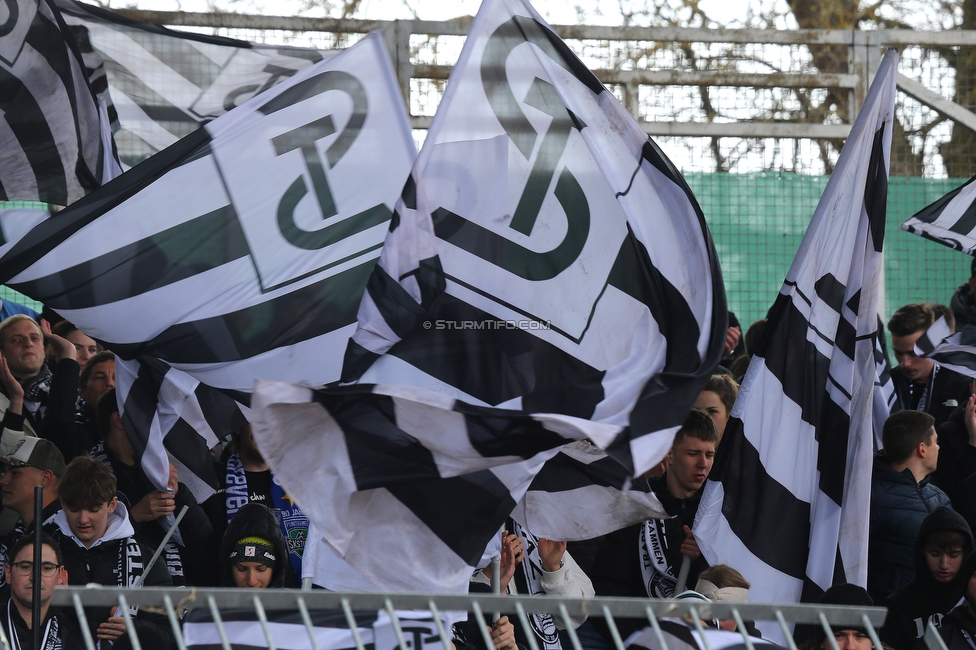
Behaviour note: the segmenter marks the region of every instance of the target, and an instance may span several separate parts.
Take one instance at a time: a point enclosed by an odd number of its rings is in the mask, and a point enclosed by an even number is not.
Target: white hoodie
[[[127,509],[120,500],[116,505],[115,510],[108,515],[108,525],[105,533],[88,548],[93,548],[103,543],[125,539],[134,535],[135,531],[129,519]],[[54,518],[54,522],[65,536],[69,537],[80,547],[87,547],[84,543],[75,536],[68,523],[64,509],[61,509]]]

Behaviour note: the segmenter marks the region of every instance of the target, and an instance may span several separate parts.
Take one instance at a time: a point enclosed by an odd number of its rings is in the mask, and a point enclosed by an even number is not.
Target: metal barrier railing
[[[323,590],[183,588],[113,588],[92,585],[85,587],[57,587],[52,598],[52,605],[72,607],[82,622],[84,640],[89,650],[95,650],[92,634],[85,624],[84,607],[117,607],[126,619],[129,635],[136,650],[142,649],[133,628],[130,609],[138,606],[141,610],[163,615],[168,619],[180,650],[187,650],[180,618],[188,610],[201,610],[215,629],[222,649],[231,650],[224,619],[229,610],[250,610],[262,629],[268,648],[274,647],[267,613],[284,611],[297,612],[310,640],[308,647],[318,648],[311,612],[340,612],[351,629],[356,650],[367,650],[357,631],[357,612],[382,612],[387,615],[399,650],[417,650],[415,645],[408,644],[400,620],[407,613],[428,612],[444,650],[451,650],[450,631],[442,620],[449,613],[470,612],[480,619],[488,611],[515,616],[525,630],[530,628],[528,617],[535,612],[552,614],[564,623],[573,650],[583,649],[570,621],[572,617],[600,617],[606,620],[616,650],[624,650],[624,641],[617,630],[616,619],[646,619],[653,630],[662,650],[668,650],[668,643],[659,623],[661,619],[688,619],[704,640],[704,620],[735,620],[747,650],[753,650],[753,642],[746,631],[744,621],[772,621],[777,622],[789,649],[796,650],[789,625],[796,623],[817,625],[823,630],[833,650],[838,650],[831,629],[864,628],[877,648],[882,648],[876,629],[882,625],[887,610],[880,607],[865,608],[819,605],[781,605],[598,597],[590,599],[483,594],[450,595],[434,594],[332,592]],[[540,650],[533,634],[526,634],[530,650]],[[486,628],[481,628],[487,648],[493,647]],[[260,645],[260,640],[250,639],[249,646]],[[945,650],[944,646],[929,646],[934,650]]]

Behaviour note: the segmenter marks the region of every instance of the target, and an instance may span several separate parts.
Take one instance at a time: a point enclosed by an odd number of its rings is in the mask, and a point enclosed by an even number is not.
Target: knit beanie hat
[[[255,536],[249,536],[243,538],[237,542],[229,556],[231,565],[245,562],[257,562],[273,568],[277,559],[275,548],[269,540]]]

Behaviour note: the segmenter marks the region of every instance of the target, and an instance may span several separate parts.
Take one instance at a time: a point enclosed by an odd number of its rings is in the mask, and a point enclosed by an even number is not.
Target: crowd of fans
[[[304,546],[316,533],[275,479],[246,426],[211,453],[222,487],[211,499],[198,504],[173,467],[165,490],[155,487],[143,471],[116,403],[114,355],[67,321],[53,326],[26,308],[4,301],[0,335],[0,483],[4,509],[0,519],[0,562],[5,570],[0,622],[5,633],[31,643],[34,530],[43,528],[41,611],[45,634],[61,640],[63,648],[80,647],[79,620],[49,606],[54,584],[231,586],[245,588],[297,587],[303,576],[322,588],[366,589],[354,570],[321,545]],[[972,530],[976,520],[976,382],[916,354],[915,341],[941,316],[954,328],[976,324],[976,261],[969,281],[955,292],[948,308],[931,302],[901,306],[886,324],[897,365],[891,372],[896,403],[882,430],[882,448],[875,455],[872,483],[867,589],[844,584],[829,589],[821,603],[887,606],[888,615],[879,637],[890,650],[919,650],[927,626],[937,627],[951,650],[976,649],[976,555]],[[664,461],[639,479],[636,488],[654,492],[671,518],[645,521],[592,540],[569,543],[539,538],[511,519],[501,540],[500,592],[591,598],[596,595],[746,602],[750,585],[733,566],[709,566],[700,552],[692,528],[701,497],[752,353],[760,347],[765,320],[754,322],[744,334],[734,317],[726,339],[726,358],[700,394]],[[495,649],[528,648],[528,634],[547,650],[570,646],[564,620],[540,613],[530,617],[530,630],[507,618],[456,624],[453,643],[459,648],[484,648],[480,625],[487,625]],[[87,608],[86,623],[104,647],[127,648],[126,619],[116,608]],[[142,648],[176,647],[166,617],[131,611]],[[569,620],[585,649],[602,650],[614,646],[603,618]],[[865,629],[837,630],[835,640],[841,650],[869,650],[874,645]],[[822,630],[799,628],[795,637],[801,648],[829,648]],[[165,538],[177,512],[187,510],[158,562],[149,567],[148,559]],[[471,578],[471,591],[492,591],[491,574],[486,567]],[[622,638],[644,627],[646,620],[616,621]],[[43,512],[35,518],[34,487],[42,487]],[[736,630],[735,621],[703,622],[720,630]],[[748,622],[746,633],[760,635]]]

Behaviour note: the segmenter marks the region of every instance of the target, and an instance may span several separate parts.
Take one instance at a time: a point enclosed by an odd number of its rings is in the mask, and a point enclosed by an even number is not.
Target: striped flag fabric
[[[116,394],[125,428],[143,469],[158,490],[166,491],[170,462],[176,467],[180,482],[185,483],[199,504],[210,497],[220,485],[215,473],[210,450],[248,422],[242,408],[233,398],[156,359],[127,360],[116,357]]]
[[[176,31],[130,20],[103,8],[70,0],[55,0],[77,40],[92,87],[107,105],[110,119],[115,127],[115,140],[123,167],[128,169],[188,135],[204,124],[311,65],[332,56],[335,52],[308,48],[267,46],[228,38]]]
[[[0,186],[0,201],[31,201],[66,206],[76,201],[118,172],[111,145],[111,132],[105,106],[100,107],[88,83],[80,53],[57,9],[49,0],[8,0],[0,12],[0,79]]]
[[[305,513],[338,556],[370,580],[387,589],[463,591],[478,560],[543,463],[568,441],[589,438],[625,469],[616,476],[618,489],[662,459],[723,350],[727,323],[724,289],[715,251],[700,208],[680,174],[636,122],[524,0],[486,0],[476,16],[424,144],[397,206],[377,265],[369,279],[343,365],[342,382],[428,390],[425,426],[391,432],[406,451],[396,454],[422,467],[394,490],[358,479],[377,462],[370,456],[337,453],[327,468],[307,449],[319,432],[303,417],[322,408],[270,394],[251,404],[254,436],[277,477],[306,508],[300,493],[333,495],[337,505],[309,504]],[[370,436],[377,421],[399,422],[399,413],[376,393],[362,395],[371,427],[344,424],[332,408],[326,426],[330,437]],[[464,461],[455,463],[431,458],[429,431],[442,433]],[[579,423],[564,435],[538,435],[537,420],[569,416]],[[475,433],[466,409],[495,408]],[[402,555],[412,558],[412,572],[389,570]]]
[[[270,610],[266,612],[268,639],[258,615],[252,610],[224,610],[220,612],[221,626],[231,649],[238,650],[273,647],[282,650],[346,650],[357,647],[357,635],[364,647],[376,650],[397,650],[399,646],[388,612],[354,612],[357,628],[351,629],[343,612],[314,610],[308,612],[310,627],[306,627],[302,615],[296,610]],[[436,623],[428,612],[398,612],[396,616],[408,646],[414,650],[442,650],[444,646]],[[208,650],[225,646],[211,612],[203,607],[190,611],[184,619],[182,629],[186,650]],[[444,622],[443,627],[449,631],[450,623]]]
[[[898,56],[896,49],[887,51],[768,318],[766,334],[749,367],[701,500],[694,531],[700,548],[710,564],[725,563],[737,569],[751,582],[750,601],[771,603],[812,602],[831,585],[843,582],[866,584],[874,402],[878,371],[875,357],[889,158]]]
[[[634,489],[620,490],[620,486],[626,484],[629,475],[622,465],[597,446],[585,441],[565,445],[553,458],[545,462],[510,516],[538,537],[564,541],[575,541],[591,539],[644,520],[665,518],[669,516],[653,492]]]
[[[705,628],[704,633],[700,632],[689,622],[677,619],[661,619],[659,623],[661,637],[650,625],[625,640],[627,650],[680,650],[751,650],[756,647],[765,650],[775,650],[783,647],[762,638],[751,637],[746,642],[742,633],[710,628]],[[662,646],[661,638],[667,646]]]
[[[971,255],[976,255],[976,180],[975,176],[968,181],[923,209],[901,224],[901,229]]]
[[[721,355],[728,320],[719,263],[701,209],[679,172],[633,118],[524,0],[485,0],[476,17],[403,194],[377,266],[370,279],[344,363],[342,381],[420,386],[471,403],[539,413],[560,413],[625,427],[606,451],[635,475],[659,463]]]
[[[489,540],[497,534],[543,462],[567,442],[587,438],[606,446],[619,435],[620,427],[557,414],[528,414],[466,404],[440,393],[414,387],[357,385],[316,391],[292,384],[258,381],[252,399],[252,430],[258,446],[277,477],[334,550],[360,574],[381,588],[397,591],[464,592]],[[401,558],[409,558],[410,570],[403,570]]]
[[[415,153],[403,103],[382,37],[374,34],[339,55],[309,67],[212,122],[27,233],[0,256],[0,278],[11,287],[49,306],[125,360],[141,362],[143,370],[131,365],[132,386],[147,381],[136,393],[119,390],[120,407],[130,418],[136,449],[156,450],[144,459],[151,479],[165,487],[168,473],[162,447],[149,444],[164,435],[171,449],[180,440],[199,452],[209,442],[215,414],[234,415],[223,427],[233,426],[235,408],[207,386],[246,405],[256,376],[319,385],[338,380],[343,349],[355,325],[356,310]],[[169,458],[190,471],[181,475],[198,496],[210,488],[210,475],[196,473],[210,456],[191,456],[188,446]]]
[[[976,327],[967,326],[960,331],[955,333],[951,331],[944,317],[941,317],[916,340],[915,349],[917,354],[936,362],[940,367],[944,367],[971,378],[976,379]]]

